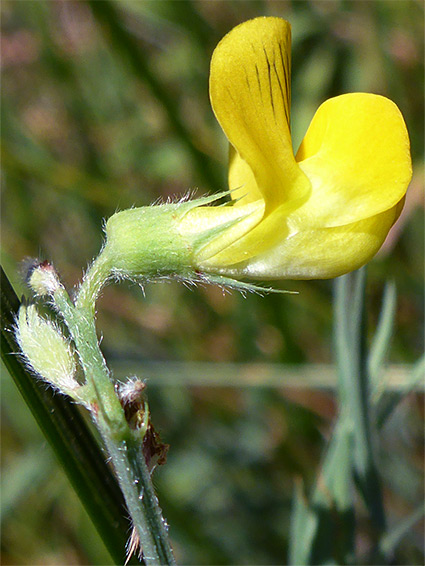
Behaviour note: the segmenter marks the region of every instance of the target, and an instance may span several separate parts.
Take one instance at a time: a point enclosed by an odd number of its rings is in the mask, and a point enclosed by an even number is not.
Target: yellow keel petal
[[[390,228],[398,216],[398,204],[391,209],[373,217],[346,226],[327,228],[316,227],[304,230],[282,239],[279,244],[249,260],[235,265],[222,266],[219,270],[216,265],[214,271],[232,277],[245,277],[257,279],[324,279],[336,277],[360,267],[369,261],[377,252],[382,245]]]

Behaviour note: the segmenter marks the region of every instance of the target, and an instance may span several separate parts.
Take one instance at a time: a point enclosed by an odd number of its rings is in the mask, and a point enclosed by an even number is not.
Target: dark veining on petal
[[[269,87],[270,93],[271,105],[275,122],[277,126],[277,120],[275,110],[273,97],[273,93],[271,77],[271,67],[265,47],[263,45],[263,51],[265,55],[266,60],[268,69],[268,73]]]
[[[247,86],[249,92],[251,93],[251,86],[250,86],[248,73],[246,69],[244,69],[245,73],[245,79]]]
[[[285,108],[285,112],[287,119],[289,129],[290,127],[290,115],[291,95],[290,72],[290,62],[288,53],[285,49],[285,57],[282,48],[282,43],[278,43],[279,49],[282,66],[285,83],[286,98],[283,99],[286,101]]]
[[[226,90],[231,100],[232,100],[233,104],[237,105],[237,102],[233,96],[232,93],[231,89],[227,86],[226,85]]]
[[[260,77],[259,70],[257,65],[255,65],[255,67],[257,79],[258,84],[259,88],[260,96],[262,103],[264,103],[263,100],[262,90]]]
[[[278,70],[276,66],[276,62],[274,60],[273,65],[273,67],[276,75],[279,86],[279,87],[281,94],[284,111],[286,116],[288,122],[288,114],[287,110],[286,99],[282,84],[281,83],[281,79],[280,79]]]

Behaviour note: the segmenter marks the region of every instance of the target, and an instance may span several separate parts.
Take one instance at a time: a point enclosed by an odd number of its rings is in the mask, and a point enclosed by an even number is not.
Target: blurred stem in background
[[[358,506],[356,492],[360,495],[367,510],[370,527],[369,533],[371,548],[368,554],[368,563],[379,564],[390,564],[395,546],[386,544],[386,540],[399,541],[396,533],[389,533],[384,503],[381,476],[378,470],[379,454],[378,434],[380,429],[378,399],[373,395],[378,379],[382,379],[386,358],[385,354],[389,351],[396,305],[394,284],[387,284],[379,325],[369,352],[367,344],[366,267],[336,279],[334,285],[334,348],[338,379],[338,417],[316,480],[314,490],[308,502],[300,485],[296,487],[293,511],[289,558],[291,565],[328,564],[340,565],[361,563],[356,545],[359,527],[356,510]],[[422,505],[421,510],[416,509],[410,518],[404,522],[403,536],[423,515],[424,510]],[[423,371],[423,358],[417,365],[409,380],[411,388],[417,381],[419,372]],[[403,395],[399,395],[396,402],[393,397],[392,410]]]

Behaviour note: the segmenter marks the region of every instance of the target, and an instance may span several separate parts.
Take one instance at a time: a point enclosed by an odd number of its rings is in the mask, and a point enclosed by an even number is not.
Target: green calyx
[[[121,277],[135,277],[154,278],[169,275],[177,272],[181,273],[189,270],[192,247],[178,232],[178,218],[182,212],[178,205],[162,205],[130,209],[116,213],[106,223],[106,244],[102,253],[109,258],[112,274]]]
[[[221,198],[227,193],[190,201],[130,209],[115,214],[106,222],[106,244],[101,254],[108,260],[111,274],[117,277],[155,279],[163,277],[174,276],[181,278],[192,278],[196,269],[196,254],[203,246],[229,227],[228,223],[204,229],[200,227],[199,231],[190,233],[182,229],[182,221],[185,215],[193,208],[206,205]]]
[[[76,298],[76,307],[92,309],[101,289],[111,278],[150,281],[165,278],[174,278],[194,283],[209,283],[244,292],[269,292],[274,290],[256,286],[223,276],[221,273],[205,272],[200,266],[200,258],[205,248],[212,244],[218,251],[237,238],[237,232],[233,231],[237,224],[244,221],[252,211],[245,213],[226,205],[215,207],[217,215],[190,214],[194,209],[207,210],[208,205],[228,195],[228,191],[219,194],[194,200],[124,210],[113,215],[105,225],[106,241],[100,254],[87,272]],[[228,210],[229,214],[221,212]]]

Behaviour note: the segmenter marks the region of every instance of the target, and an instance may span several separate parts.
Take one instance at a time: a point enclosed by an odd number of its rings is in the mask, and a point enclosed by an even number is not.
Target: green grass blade
[[[391,556],[401,541],[414,526],[419,521],[425,516],[425,506],[422,502],[415,511],[409,516],[399,523],[382,537],[380,545],[381,551],[384,555]]]
[[[364,308],[361,302],[362,295],[360,291],[364,283],[365,271],[356,272],[356,277],[349,274],[339,278],[335,281],[334,318],[334,336],[335,354],[339,386],[340,405],[344,407],[348,404],[353,392],[353,381],[359,378],[362,345],[361,340],[361,329],[363,325],[363,316]]]
[[[400,390],[396,392],[389,392],[381,398],[376,410],[376,422],[378,428],[382,428],[397,406],[400,401],[404,399],[406,395],[417,389],[420,384],[421,386],[420,391],[423,392],[425,385],[425,353],[414,365],[407,380],[405,382]]]
[[[391,342],[394,325],[394,320],[396,311],[397,297],[396,287],[394,282],[387,283],[384,291],[383,302],[378,324],[371,346],[368,359],[368,367],[371,380],[372,389],[371,393],[374,399],[377,400],[376,395],[385,389],[385,383],[381,383],[380,379],[382,375],[382,371]]]
[[[313,496],[313,507],[316,512],[319,523],[311,554],[311,564],[349,564],[354,562],[355,550],[354,490],[352,463],[351,455],[353,451],[354,439],[351,421],[344,414],[340,414],[331,439],[322,465]]]
[[[105,462],[105,457],[76,406],[63,396],[56,394],[28,372],[17,354],[17,348],[12,330],[19,305],[19,301],[2,268],[1,273],[1,341],[2,359],[56,455],[116,564],[122,564],[125,557],[125,547],[130,527],[126,514],[124,500],[115,478]]]
[[[352,472],[350,458],[353,448],[353,432],[350,421],[344,415],[340,415],[328,447],[317,484],[313,500],[316,505],[331,507],[341,513],[345,513],[352,509],[353,499],[353,491]]]
[[[206,154],[199,150],[193,142],[193,137],[179,116],[179,109],[175,101],[153,71],[147,58],[125,26],[122,16],[114,3],[108,0],[99,1],[95,0],[87,0],[93,13],[111,44],[136,77],[149,87],[152,93],[165,110],[170,126],[185,147],[189,154],[200,178],[206,183],[208,188],[214,190],[223,190],[223,180],[218,176],[216,168]]]
[[[354,519],[353,496],[354,485],[351,459],[350,455],[353,449],[353,433],[350,420],[340,415],[325,455],[311,500],[307,501],[300,485],[296,486],[293,509],[291,517],[291,533],[289,543],[289,563],[298,566],[313,564],[323,564],[330,565],[354,563],[355,524]]]
[[[367,365],[366,336],[366,313],[365,306],[366,270],[364,268],[358,271],[344,276],[336,280],[335,315],[335,330],[336,361],[342,391],[341,398],[341,411],[346,412],[352,422],[354,439],[354,447],[352,455],[354,471],[358,487],[366,504],[372,521],[378,532],[385,528],[385,516],[380,481],[376,466],[374,451],[374,441],[375,431],[372,426],[369,389],[370,383]]]
[[[289,565],[303,566],[310,564],[310,558],[313,544],[316,534],[318,526],[318,519],[317,515],[309,505],[300,482],[295,485],[293,507],[291,517],[291,527],[289,541]]]

